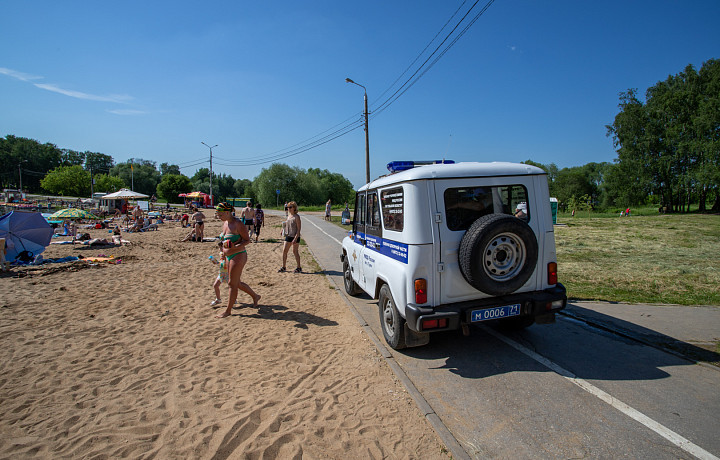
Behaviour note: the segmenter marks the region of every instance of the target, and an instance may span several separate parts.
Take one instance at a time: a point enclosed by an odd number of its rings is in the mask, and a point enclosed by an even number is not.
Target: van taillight
[[[548,284],[553,285],[554,285],[558,283],[557,271],[557,263],[553,262],[549,262],[551,263],[548,263]]]
[[[414,281],[415,291],[415,302],[419,304],[427,303],[427,283],[425,279],[418,279]]]

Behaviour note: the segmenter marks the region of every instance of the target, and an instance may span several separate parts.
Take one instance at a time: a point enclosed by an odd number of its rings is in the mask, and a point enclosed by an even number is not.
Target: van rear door
[[[523,202],[528,210],[527,222],[534,231],[539,247],[539,254],[542,254],[543,238],[537,238],[539,228],[538,221],[533,215],[529,194],[533,189],[532,176],[520,176],[516,178],[494,177],[447,179],[433,181],[436,207],[434,223],[439,239],[439,251],[440,271],[439,276],[441,304],[453,303],[487,297],[491,296],[478,290],[465,281],[458,260],[460,243],[468,228],[479,218],[487,214],[498,213],[513,215],[516,207]],[[536,269],[532,276],[518,292],[535,290],[539,280]]]

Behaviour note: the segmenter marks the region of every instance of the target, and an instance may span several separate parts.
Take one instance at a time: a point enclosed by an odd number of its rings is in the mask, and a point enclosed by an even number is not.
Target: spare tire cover
[[[458,258],[460,269],[465,279],[469,284],[482,292],[492,295],[504,295],[514,292],[524,285],[535,270],[538,254],[538,244],[534,232],[524,220],[505,214],[490,214],[481,217],[474,222],[462,238],[459,249]]]

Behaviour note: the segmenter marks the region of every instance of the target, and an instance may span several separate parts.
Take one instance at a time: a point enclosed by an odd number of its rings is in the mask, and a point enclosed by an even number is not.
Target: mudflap
[[[535,316],[535,324],[551,324],[555,323],[556,320],[555,313],[546,313],[548,314],[544,314]]]
[[[428,344],[430,340],[430,333],[423,333],[412,331],[408,326],[406,322],[404,325],[404,331],[405,341],[406,347],[414,347],[423,346]]]

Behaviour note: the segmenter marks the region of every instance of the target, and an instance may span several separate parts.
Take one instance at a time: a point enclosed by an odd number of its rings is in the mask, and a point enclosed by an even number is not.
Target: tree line
[[[612,138],[618,156],[613,163],[589,163],[583,166],[559,169],[555,164],[542,165],[529,160],[525,163],[542,167],[548,174],[551,196],[557,197],[562,210],[615,209],[631,206],[655,206],[669,212],[689,212],[691,203],[701,211],[720,212],[720,60],[712,59],[704,63],[698,72],[691,64],[681,72],[657,83],[646,91],[645,102],[639,100],[637,88],[620,93],[619,111],[612,124],[606,126],[608,136]]]
[[[161,163],[158,170],[156,162],[135,158],[117,164],[110,155],[88,151],[82,152],[59,148],[51,143],[42,144],[30,139],[8,135],[0,140],[0,187],[5,188],[21,188],[29,193],[81,197],[89,197],[91,193],[110,193],[125,187],[150,196],[154,195],[171,203],[183,203],[183,198],[178,194],[196,191],[210,193],[210,172],[208,168],[200,168],[190,177],[182,174],[178,165]],[[306,170],[277,163],[265,169],[253,180],[235,178],[226,174],[213,174],[212,190],[216,202],[233,197],[245,197],[269,206],[293,200],[302,205],[316,206],[323,205],[329,198],[335,203],[343,203],[354,197],[354,189],[350,181],[338,173],[312,168]]]

